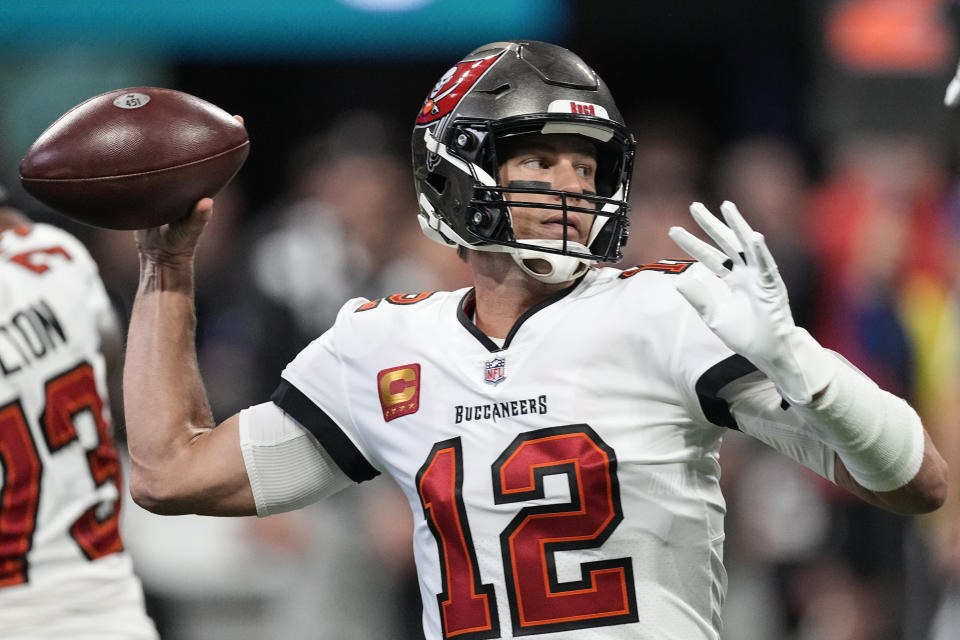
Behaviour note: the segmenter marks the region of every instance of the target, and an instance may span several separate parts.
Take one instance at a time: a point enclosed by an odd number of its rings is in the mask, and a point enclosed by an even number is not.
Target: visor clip
[[[453,139],[456,147],[465,151],[471,151],[476,145],[476,137],[463,130],[458,129],[453,131]]]

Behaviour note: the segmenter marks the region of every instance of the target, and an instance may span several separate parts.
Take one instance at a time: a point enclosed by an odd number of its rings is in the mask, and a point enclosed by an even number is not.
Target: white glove
[[[694,308],[708,326],[730,349],[748,359],[774,383],[786,400],[793,404],[806,405],[829,384],[834,375],[836,360],[805,331],[795,325],[789,306],[786,288],[762,235],[751,229],[732,202],[725,202],[720,206],[726,226],[701,203],[693,203],[690,208],[693,218],[714,242],[720,250],[695,237],[681,227],[672,227],[668,234],[676,244],[718,277],[699,269],[688,270],[677,278],[676,289]]]

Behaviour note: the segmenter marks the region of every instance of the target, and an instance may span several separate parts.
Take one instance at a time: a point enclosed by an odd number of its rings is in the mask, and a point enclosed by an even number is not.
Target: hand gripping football
[[[214,195],[234,177],[249,153],[249,140],[245,127],[223,109],[191,95],[166,88],[138,87],[120,89],[95,96],[66,112],[41,134],[24,156],[19,169],[22,186],[41,202],[82,223],[109,229],[143,229],[172,222],[188,214],[200,198]]]

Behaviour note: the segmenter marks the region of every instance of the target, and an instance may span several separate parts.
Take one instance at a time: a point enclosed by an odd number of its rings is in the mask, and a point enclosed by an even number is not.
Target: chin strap
[[[534,249],[518,248],[510,248],[509,252],[516,263],[525,273],[538,280],[547,284],[557,284],[571,281],[583,275],[593,261],[587,259],[538,251]],[[563,240],[524,240],[527,244],[556,249],[561,249],[563,245]],[[567,242],[567,249],[589,253],[588,249],[580,243],[572,242]],[[549,271],[541,273],[532,267],[549,266]]]

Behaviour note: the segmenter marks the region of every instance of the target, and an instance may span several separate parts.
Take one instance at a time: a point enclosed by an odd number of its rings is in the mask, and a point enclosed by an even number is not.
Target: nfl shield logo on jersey
[[[485,362],[485,370],[484,381],[489,384],[495,385],[502,381],[505,377],[505,359],[500,356],[489,361]]]

